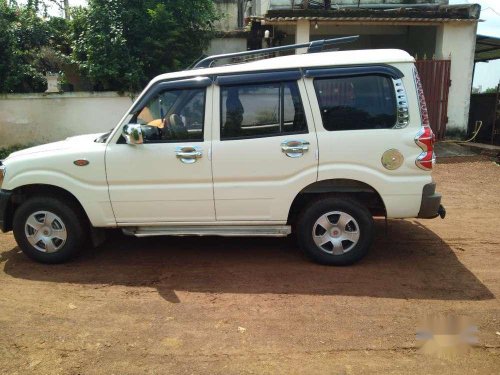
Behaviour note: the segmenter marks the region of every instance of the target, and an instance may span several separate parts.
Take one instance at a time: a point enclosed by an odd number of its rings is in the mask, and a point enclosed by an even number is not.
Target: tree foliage
[[[69,32],[69,26],[63,19],[57,18],[44,19],[39,16],[40,1],[29,1],[26,6],[10,6],[6,0],[0,0],[0,57],[0,92],[33,92],[44,91],[46,86],[45,72],[59,72],[70,50],[67,36]]]
[[[89,0],[88,7],[71,8],[71,20],[47,16],[47,5],[60,2],[56,0],[28,0],[23,6],[12,1],[0,0],[0,87],[0,92],[31,92],[44,91],[46,86],[44,72],[60,72],[69,64],[76,65],[82,77],[91,82],[95,90],[136,90],[142,87],[153,77],[161,73],[178,70],[192,64],[203,52],[213,35],[213,26],[218,17],[217,12],[212,0]]]
[[[488,87],[485,91],[484,89],[484,93],[496,93],[497,91],[497,87],[493,87],[489,88]]]
[[[200,56],[212,37],[213,23],[218,18],[212,0],[89,0],[89,8],[84,8],[73,14],[74,19],[73,58],[83,72],[98,88],[118,90],[135,90],[143,86],[151,78],[161,73],[178,70],[189,65]]]

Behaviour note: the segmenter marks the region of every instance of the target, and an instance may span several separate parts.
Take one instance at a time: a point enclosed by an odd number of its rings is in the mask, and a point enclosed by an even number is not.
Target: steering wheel
[[[185,125],[180,115],[174,113],[164,119],[163,128],[163,133],[165,137],[171,139],[175,139],[179,138],[179,136],[184,134],[184,132],[187,132]]]
[[[175,114],[170,115],[169,119],[169,123],[174,127],[178,127],[185,128],[185,125],[180,115],[173,113]]]

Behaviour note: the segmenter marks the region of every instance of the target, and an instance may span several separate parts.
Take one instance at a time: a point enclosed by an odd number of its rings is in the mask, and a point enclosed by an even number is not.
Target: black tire
[[[76,205],[69,201],[51,196],[39,196],[27,199],[21,206],[16,209],[13,220],[13,228],[14,236],[21,250],[29,257],[34,260],[42,263],[53,264],[65,262],[76,256],[85,242],[88,233],[87,229],[87,222],[81,211]],[[44,230],[48,225],[50,231],[52,225],[56,229],[62,230],[59,226],[61,222],[65,234],[59,237],[65,237],[64,241],[58,238],[49,240],[53,242],[50,246],[57,248],[54,252],[45,252],[35,247],[42,248],[47,246],[48,237],[32,246],[28,238],[27,231],[33,232],[33,239],[39,231],[32,229],[27,229],[27,220],[34,217],[37,219],[39,225],[44,225],[39,230]],[[43,214],[33,215],[40,212],[48,212],[57,216],[49,225]]]
[[[308,257],[320,264],[342,266],[353,264],[364,257],[372,244],[374,236],[374,225],[372,216],[368,209],[353,199],[347,198],[320,198],[308,204],[299,216],[296,227],[297,238],[300,246]],[[335,228],[342,228],[342,225],[338,226],[341,214],[326,215],[333,212],[344,213],[343,218],[349,220],[342,233]],[[334,242],[343,247],[334,249],[333,242],[325,242],[322,248],[315,243],[315,235],[317,240],[322,243],[324,239],[328,241],[328,237],[323,236],[335,237]],[[323,226],[316,221],[323,217],[328,219],[327,223],[332,224],[331,231],[324,230]],[[357,237],[357,241],[343,240],[343,232],[346,236]],[[334,250],[339,254],[333,254]],[[338,253],[346,250],[346,252]]]

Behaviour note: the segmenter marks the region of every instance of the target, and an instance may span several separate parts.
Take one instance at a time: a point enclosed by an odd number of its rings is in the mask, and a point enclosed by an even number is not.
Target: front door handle
[[[281,143],[281,148],[283,153],[284,153],[289,157],[293,158],[297,158],[303,156],[303,154],[309,150],[309,145],[311,144],[307,141],[303,140],[288,140]]]
[[[177,147],[175,153],[176,153],[176,157],[182,162],[186,164],[190,164],[195,163],[198,159],[202,157],[202,150],[198,147],[186,146],[184,147]]]

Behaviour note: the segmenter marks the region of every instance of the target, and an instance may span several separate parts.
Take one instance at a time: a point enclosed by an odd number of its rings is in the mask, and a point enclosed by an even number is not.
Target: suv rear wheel
[[[349,198],[323,198],[313,202],[305,208],[299,217],[296,227],[297,235],[300,246],[310,258],[319,263],[329,265],[348,265],[356,262],[365,256],[373,240],[374,234],[374,226],[372,216],[368,209],[356,201]]]
[[[39,262],[46,263],[60,263],[68,260],[77,254],[85,240],[85,222],[79,210],[75,205],[68,201],[49,196],[32,197],[25,202],[15,211],[13,225],[14,236],[22,251],[29,257]]]

